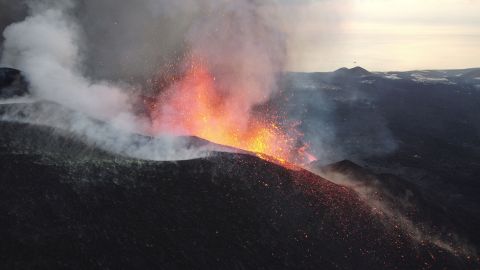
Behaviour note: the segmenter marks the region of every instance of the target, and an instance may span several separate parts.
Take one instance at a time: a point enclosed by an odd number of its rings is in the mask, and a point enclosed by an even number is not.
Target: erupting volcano
[[[258,156],[284,165],[291,164],[304,164],[317,159],[312,155],[308,153],[308,146],[302,142],[302,134],[296,129],[294,124],[281,125],[280,117],[265,112],[264,115],[254,114],[240,102],[231,98],[220,89],[216,82],[216,78],[209,70],[207,64],[197,59],[191,61],[182,79],[173,81],[172,85],[160,94],[149,107],[152,121],[152,133],[157,134],[166,134],[196,136],[218,144],[229,146],[254,153]]]

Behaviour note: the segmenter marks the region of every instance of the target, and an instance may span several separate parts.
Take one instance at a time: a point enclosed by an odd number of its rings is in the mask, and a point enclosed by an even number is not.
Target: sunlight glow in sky
[[[350,67],[359,65],[373,71],[428,69],[449,69],[475,67],[480,67],[480,0],[311,0],[283,0],[283,9],[288,18],[286,23],[290,26],[289,30],[290,62],[289,69],[296,71],[330,71],[345,66]]]

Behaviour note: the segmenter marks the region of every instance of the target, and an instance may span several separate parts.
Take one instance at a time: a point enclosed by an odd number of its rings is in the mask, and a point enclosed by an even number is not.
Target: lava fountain
[[[232,147],[254,153],[259,157],[284,165],[291,164],[300,165],[315,160],[315,157],[308,153],[308,145],[300,143],[303,135],[293,126],[281,127],[278,123],[278,117],[268,117],[252,116],[250,111],[241,111],[218,88],[215,77],[209,71],[206,65],[200,61],[192,61],[181,79],[174,79],[170,87],[161,92],[150,107],[150,116],[152,120],[153,133],[158,135],[165,134],[184,136],[196,136],[218,144]]]

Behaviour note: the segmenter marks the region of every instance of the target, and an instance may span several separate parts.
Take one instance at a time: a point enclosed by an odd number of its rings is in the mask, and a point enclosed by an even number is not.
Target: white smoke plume
[[[31,4],[31,15],[22,22],[13,24],[4,31],[5,42],[1,65],[17,68],[23,72],[30,84],[30,90],[34,96],[47,100],[53,101],[103,120],[111,120],[129,113],[128,95],[119,87],[107,82],[94,82],[82,75],[81,68],[82,60],[78,45],[80,43],[79,26],[72,21],[66,11],[72,7],[72,2],[66,1],[48,7],[44,5]]]
[[[230,0],[177,1],[147,0],[119,4],[118,1],[105,0],[95,1],[68,1],[31,0],[27,2],[29,15],[22,21],[10,25],[3,31],[4,43],[0,65],[15,68],[22,71],[30,86],[30,91],[35,99],[52,101],[88,116],[69,121],[69,125],[56,126],[88,137],[95,142],[113,136],[98,131],[98,127],[81,120],[90,117],[104,121],[118,129],[143,134],[148,132],[149,119],[144,115],[138,115],[138,97],[142,95],[146,81],[160,73],[175,74],[194,55],[205,60],[217,80],[221,94],[233,114],[247,116],[239,118],[239,127],[246,123],[253,107],[266,101],[276,89],[275,80],[278,73],[282,71],[286,54],[283,36],[272,16],[271,5],[249,0],[234,1]],[[131,148],[130,140],[111,139],[121,146],[105,142],[100,144],[110,151],[135,153],[135,157],[142,157],[141,152],[121,150]],[[38,112],[29,114],[33,123],[51,125],[56,115],[49,109],[49,121],[39,123],[38,119],[47,119]],[[144,158],[162,160],[162,154],[147,153]],[[195,152],[178,158],[199,156]],[[172,147],[178,148],[179,144],[171,143]],[[170,152],[167,159],[173,159]]]

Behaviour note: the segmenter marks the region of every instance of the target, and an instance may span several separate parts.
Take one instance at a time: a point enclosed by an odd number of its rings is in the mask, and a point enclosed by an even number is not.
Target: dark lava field
[[[288,99],[289,118],[302,120],[301,129],[314,146],[325,146],[325,155],[304,169],[283,167],[247,154],[212,152],[208,157],[177,161],[152,161],[129,157],[128,153],[112,153],[68,130],[25,121],[44,101],[18,101],[18,96],[28,96],[28,85],[12,70],[0,70],[1,101],[0,108],[0,269],[479,269],[480,185],[480,142],[479,137],[480,83],[477,79],[478,70],[394,73],[371,73],[360,68],[339,70],[333,73],[287,74],[283,80],[284,91],[272,100],[270,106],[277,106]],[[195,144],[205,144],[194,138],[185,138]],[[157,140],[137,135],[140,141]],[[332,131],[329,137],[322,130]]]

